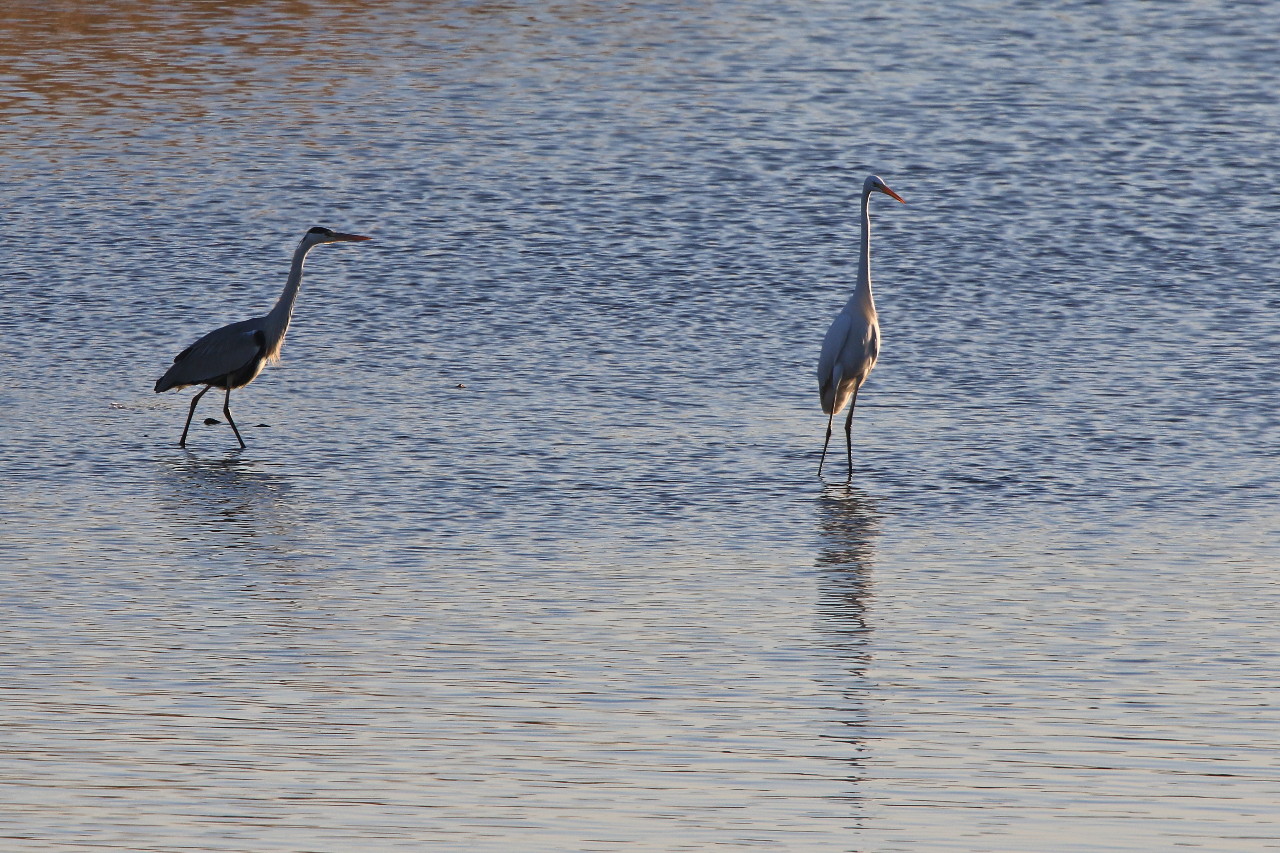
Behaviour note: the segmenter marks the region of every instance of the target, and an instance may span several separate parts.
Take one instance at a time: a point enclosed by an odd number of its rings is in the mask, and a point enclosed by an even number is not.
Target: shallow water
[[[6,487],[0,498],[0,726],[0,840],[10,850],[280,851],[399,850],[1263,850],[1280,848],[1278,516],[1278,270],[1276,10],[1269,6],[933,4],[477,5],[239,3],[183,7],[142,3],[1,10],[0,114],[8,216],[0,252],[0,447]],[[373,235],[374,242],[315,249],[281,363],[233,398],[243,452],[206,396],[186,451],[176,447],[190,393],[151,394],[173,354],[210,328],[267,310],[283,284],[292,245],[314,223]],[[823,331],[852,288],[857,190],[873,169],[909,201],[873,203],[874,271],[885,346],[859,401],[853,483],[815,477],[822,435],[813,370]]]

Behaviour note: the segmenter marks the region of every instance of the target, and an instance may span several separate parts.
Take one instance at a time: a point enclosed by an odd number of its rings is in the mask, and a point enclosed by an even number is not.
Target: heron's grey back
[[[242,371],[262,357],[265,344],[265,336],[262,330],[262,317],[236,322],[210,332],[185,349],[174,359],[174,363],[156,383],[156,393],[193,384],[208,384],[228,375]]]

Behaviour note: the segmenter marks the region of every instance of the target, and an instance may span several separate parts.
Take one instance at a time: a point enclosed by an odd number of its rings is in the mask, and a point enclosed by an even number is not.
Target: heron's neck
[[[276,303],[266,317],[265,324],[269,339],[282,339],[288,327],[301,284],[305,259],[311,247],[305,241],[300,243],[294,254],[289,275],[284,289]]]
[[[869,193],[863,193],[861,203],[861,242],[856,289],[851,301],[866,317],[874,317],[876,313],[872,291],[870,269],[870,234]]]

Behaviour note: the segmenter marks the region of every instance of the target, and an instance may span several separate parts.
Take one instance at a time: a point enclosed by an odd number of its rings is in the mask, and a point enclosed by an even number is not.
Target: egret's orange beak
[[[905,200],[903,199],[895,192],[887,186],[882,186],[882,192],[897,200],[901,203],[905,204]]]
[[[334,232],[334,238],[343,241],[366,241],[373,238],[366,236]]]

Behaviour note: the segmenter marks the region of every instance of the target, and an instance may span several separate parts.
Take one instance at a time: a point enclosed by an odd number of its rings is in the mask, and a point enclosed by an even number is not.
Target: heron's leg
[[[229,406],[230,384],[227,386],[223,412],[237,437],[242,450],[247,446],[243,440],[235,423],[232,418]]]
[[[826,431],[823,448],[818,471],[818,476],[821,477],[824,461],[832,431],[832,424],[834,412],[829,415]]]
[[[181,438],[179,444],[180,447],[185,447],[186,440],[191,421],[198,402],[203,395],[209,390],[211,386],[206,386],[194,396],[190,404],[189,411]]]
[[[855,388],[854,392],[849,404],[849,409],[845,424],[846,442],[848,465],[848,477],[851,482],[853,472],[852,455],[851,427],[857,396],[857,389]]]

